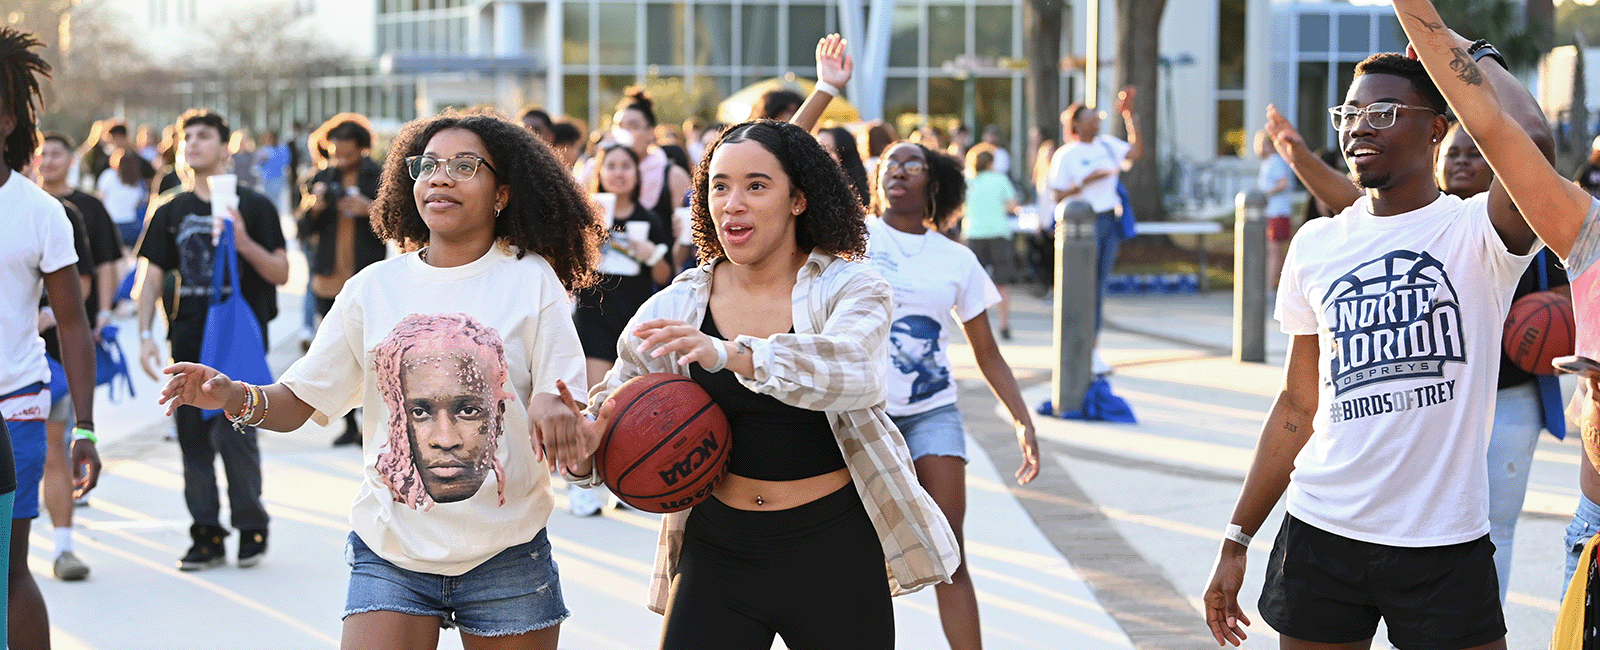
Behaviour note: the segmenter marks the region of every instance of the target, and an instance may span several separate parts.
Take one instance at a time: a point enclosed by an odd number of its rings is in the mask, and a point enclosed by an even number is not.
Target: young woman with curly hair
[[[497,115],[450,113],[409,123],[396,138],[384,167],[371,221],[380,236],[413,251],[369,266],[346,282],[307,353],[272,386],[246,386],[199,364],[174,364],[161,402],[222,409],[230,421],[292,431],[310,418],[324,425],[356,407],[364,407],[364,469],[347,545],[352,571],[344,613],[343,648],[435,648],[440,628],[459,627],[467,648],[494,636],[496,647],[554,649],[566,611],[544,527],[553,506],[548,470],[580,460],[560,450],[576,448],[577,418],[559,397],[558,386],[584,383],[584,360],[569,312],[567,293],[593,282],[601,230],[588,198],[546,146],[527,130]]]
[[[770,648],[775,634],[796,650],[831,648],[888,649],[894,646],[892,595],[948,579],[958,563],[955,539],[933,500],[913,481],[905,445],[883,411],[890,288],[862,259],[867,238],[859,203],[839,168],[806,131],[791,124],[762,120],[735,125],[710,147],[697,173],[692,212],[701,264],[644,303],[619,344],[618,364],[589,395],[589,411],[599,418],[583,427],[591,451],[612,414],[606,398],[624,382],[641,374],[668,372],[690,377],[706,390],[729,417],[733,438],[728,470],[708,500],[688,511],[666,515],[648,605],[665,616],[662,649]],[[596,483],[589,461],[566,470],[574,484]]]
[[[940,233],[961,210],[967,186],[960,160],[912,142],[899,142],[886,149],[879,164],[878,217],[869,220],[870,262],[893,286],[893,322],[890,333],[887,412],[904,437],[916,469],[916,478],[938,503],[960,542],[965,510],[965,432],[950,360],[946,354],[954,315],[961,326],[987,384],[1011,414],[1024,463],[1015,474],[1020,485],[1030,482],[1039,472],[1039,455],[1033,423],[1011,370],[1000,351],[988,319],[988,309],[1002,298],[974,252]],[[945,636],[954,650],[967,650],[982,647],[976,594],[964,560],[952,582],[935,586]]]

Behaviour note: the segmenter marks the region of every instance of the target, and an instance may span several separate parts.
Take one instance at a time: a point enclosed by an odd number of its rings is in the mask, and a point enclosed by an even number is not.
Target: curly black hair
[[[4,163],[11,169],[20,172],[29,162],[38,144],[37,114],[38,108],[34,100],[41,95],[39,77],[50,77],[51,66],[33,49],[44,45],[32,34],[8,26],[0,28],[0,101],[5,102],[0,108],[0,115],[9,114],[15,119],[14,127],[4,141]]]
[[[463,129],[476,134],[485,145],[498,184],[510,186],[510,199],[495,222],[495,239],[518,248],[518,255],[527,250],[545,257],[568,290],[586,287],[595,281],[603,231],[596,206],[554,154],[527,129],[492,111],[446,112],[437,116],[415,120],[404,126],[391,146],[383,168],[378,196],[373,206],[372,226],[377,235],[409,249],[428,244],[430,232],[420,215],[413,193],[414,182],[406,168],[405,157],[422,154],[432,137],[445,129]]]
[[[943,152],[932,150],[919,143],[903,140],[891,144],[883,150],[885,161],[890,150],[902,143],[919,149],[927,166],[928,184],[927,211],[930,215],[928,219],[936,229],[943,230],[949,227],[951,220],[963,212],[966,190],[966,181],[962,162],[953,156]],[[881,194],[882,183],[880,179],[877,212],[881,213],[886,206]],[[879,164],[880,176],[888,167],[882,159]]]
[[[778,160],[789,180],[793,192],[805,196],[805,210],[797,217],[796,228],[797,247],[806,252],[815,249],[847,259],[864,260],[867,247],[867,234],[862,207],[842,169],[807,131],[789,123],[770,120],[753,120],[730,127],[706,151],[695,173],[691,205],[695,243],[701,263],[708,263],[725,257],[710,210],[708,195],[711,164],[718,149],[726,144],[748,141],[757,142]]]
[[[871,196],[870,185],[865,167],[860,155],[857,141],[848,128],[835,126],[818,131],[829,133],[834,140],[836,153],[842,168],[845,172],[864,207],[869,205]]]
[[[1373,54],[1356,65],[1354,75],[1356,79],[1369,74],[1384,74],[1401,77],[1409,81],[1424,104],[1440,115],[1446,115],[1448,111],[1447,103],[1420,61],[1409,58],[1402,54],[1391,52]]]

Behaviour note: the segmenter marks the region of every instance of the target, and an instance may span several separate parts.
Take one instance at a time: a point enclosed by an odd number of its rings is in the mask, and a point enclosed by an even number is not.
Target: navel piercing
[[[764,498],[760,495],[755,496],[755,504],[759,506],[764,504]]]

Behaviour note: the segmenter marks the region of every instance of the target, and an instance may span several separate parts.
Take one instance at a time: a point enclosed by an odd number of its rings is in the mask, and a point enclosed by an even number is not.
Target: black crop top
[[[775,397],[754,392],[745,387],[730,369],[711,374],[695,363],[690,369],[691,378],[699,384],[722,409],[730,424],[732,440],[728,469],[733,474],[758,480],[781,481],[802,479],[829,473],[844,468],[846,464],[825,413],[784,404]],[[722,337],[708,308],[700,330],[716,338]]]

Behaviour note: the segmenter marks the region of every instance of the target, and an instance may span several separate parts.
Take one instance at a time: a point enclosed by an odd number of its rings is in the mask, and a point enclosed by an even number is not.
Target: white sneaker
[[[592,489],[581,488],[571,485],[568,490],[568,509],[571,514],[582,517],[587,517],[600,515],[604,504],[602,500],[596,495]]]

